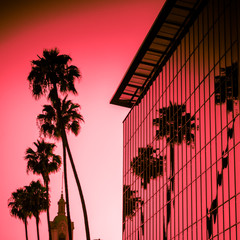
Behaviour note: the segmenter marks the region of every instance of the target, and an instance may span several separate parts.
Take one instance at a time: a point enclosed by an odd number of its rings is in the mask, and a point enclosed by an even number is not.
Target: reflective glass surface
[[[240,82],[239,47],[239,18],[237,14],[238,8],[237,0],[210,0],[192,24],[182,40],[140,102],[131,109],[123,124],[124,137],[123,174],[123,240],[133,240],[144,239],[148,240],[169,239],[240,239],[240,142],[239,89]]]

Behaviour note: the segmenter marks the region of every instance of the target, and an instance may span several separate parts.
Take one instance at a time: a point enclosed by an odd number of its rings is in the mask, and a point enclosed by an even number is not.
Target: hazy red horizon
[[[10,216],[7,202],[12,192],[18,188],[28,184],[34,179],[41,179],[41,177],[26,173],[26,163],[24,156],[26,148],[33,147],[33,142],[38,139],[39,133],[36,124],[36,116],[42,111],[42,105],[46,103],[45,97],[38,101],[33,99],[26,79],[31,68],[30,61],[42,54],[43,49],[49,49],[57,47],[61,53],[68,54],[73,58],[72,64],[80,68],[82,79],[76,85],[79,95],[69,97],[81,105],[81,112],[85,120],[80,133],[77,137],[70,135],[69,139],[73,155],[83,190],[87,207],[91,235],[91,239],[113,240],[120,240],[122,232],[122,122],[129,110],[129,109],[111,105],[109,103],[127,69],[160,10],[163,2],[158,0],[102,1],[93,0],[79,3],[74,0],[70,0],[67,5],[64,1],[48,3],[44,1],[40,4],[24,3],[12,5],[8,3],[2,6],[0,30],[1,34],[0,47],[1,56],[0,87],[1,91],[0,100],[2,116],[0,121],[1,143],[1,150],[0,155],[3,166],[0,171],[1,180],[0,185],[1,196],[0,200],[1,222],[0,238],[5,240],[20,239],[25,239],[24,224],[18,220]],[[69,168],[70,201],[71,217],[75,225],[74,239],[85,239],[83,220],[81,206],[71,169]],[[62,170],[50,177],[51,201],[50,216],[52,221],[57,213],[57,203],[61,195]],[[40,216],[40,239],[48,239],[46,219],[45,213]],[[31,219],[29,223],[29,239],[36,239],[35,219]],[[61,148],[59,143],[57,153],[61,154]]]

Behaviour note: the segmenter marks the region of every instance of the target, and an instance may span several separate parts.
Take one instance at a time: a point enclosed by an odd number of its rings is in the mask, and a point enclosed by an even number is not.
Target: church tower
[[[65,207],[66,203],[64,199],[63,198],[63,193],[61,193],[61,197],[59,201],[58,202],[58,214],[54,219],[54,220],[50,222],[52,238],[52,240],[69,240],[68,234],[67,217],[65,213]],[[72,221],[71,223],[72,237],[73,235],[74,224]]]

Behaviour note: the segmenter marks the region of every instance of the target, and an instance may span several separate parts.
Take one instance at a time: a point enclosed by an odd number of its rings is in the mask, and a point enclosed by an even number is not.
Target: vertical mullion
[[[202,56],[203,60],[202,65],[203,63],[203,80],[204,78],[202,85],[203,83],[205,87],[205,83],[207,81],[207,77],[206,77],[209,72],[209,64],[207,68],[208,73],[205,72],[205,53],[204,55],[205,49],[205,39],[208,39],[208,51],[209,49],[209,23],[208,14],[208,10],[206,10],[207,18],[207,24],[206,28],[208,26],[207,36],[205,37],[203,33],[203,45],[202,52],[203,50]],[[206,145],[206,133],[207,135],[206,128],[206,114],[204,114],[204,128],[205,126],[204,135],[205,139],[204,141],[205,163],[205,167],[204,171],[205,175],[205,198],[206,208],[207,206],[207,164]],[[202,107],[204,108],[204,113],[206,113],[206,107],[205,109],[206,103],[205,88],[204,86],[204,102]],[[212,165],[210,165],[211,187],[212,185]],[[207,53],[208,61],[208,65],[209,63],[209,50]],[[212,187],[211,190],[211,202],[213,198],[212,197]],[[203,23],[204,24],[204,16],[202,19],[202,25]],[[206,230],[206,238],[208,234],[208,233]],[[203,218],[205,216],[202,216],[202,220]],[[210,116],[210,112],[209,110],[209,114]],[[202,147],[201,145],[201,149],[203,149]],[[205,26],[203,25],[204,27],[205,29]],[[208,131],[210,130],[209,128]],[[210,90],[210,87],[209,88]]]

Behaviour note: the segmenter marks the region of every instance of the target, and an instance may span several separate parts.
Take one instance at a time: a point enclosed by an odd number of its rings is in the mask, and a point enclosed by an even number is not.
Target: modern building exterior
[[[67,217],[65,211],[65,207],[66,203],[64,199],[63,198],[63,193],[61,193],[61,197],[59,201],[58,202],[58,214],[54,219],[54,220],[50,222],[52,238],[52,240],[67,240],[69,239],[68,232]],[[72,222],[71,221],[72,233],[72,237],[73,235],[74,223]]]
[[[240,82],[240,45],[240,0],[167,0],[137,53],[110,103],[130,108],[129,112],[123,123],[123,240],[194,239],[240,239],[240,111],[239,104]]]

